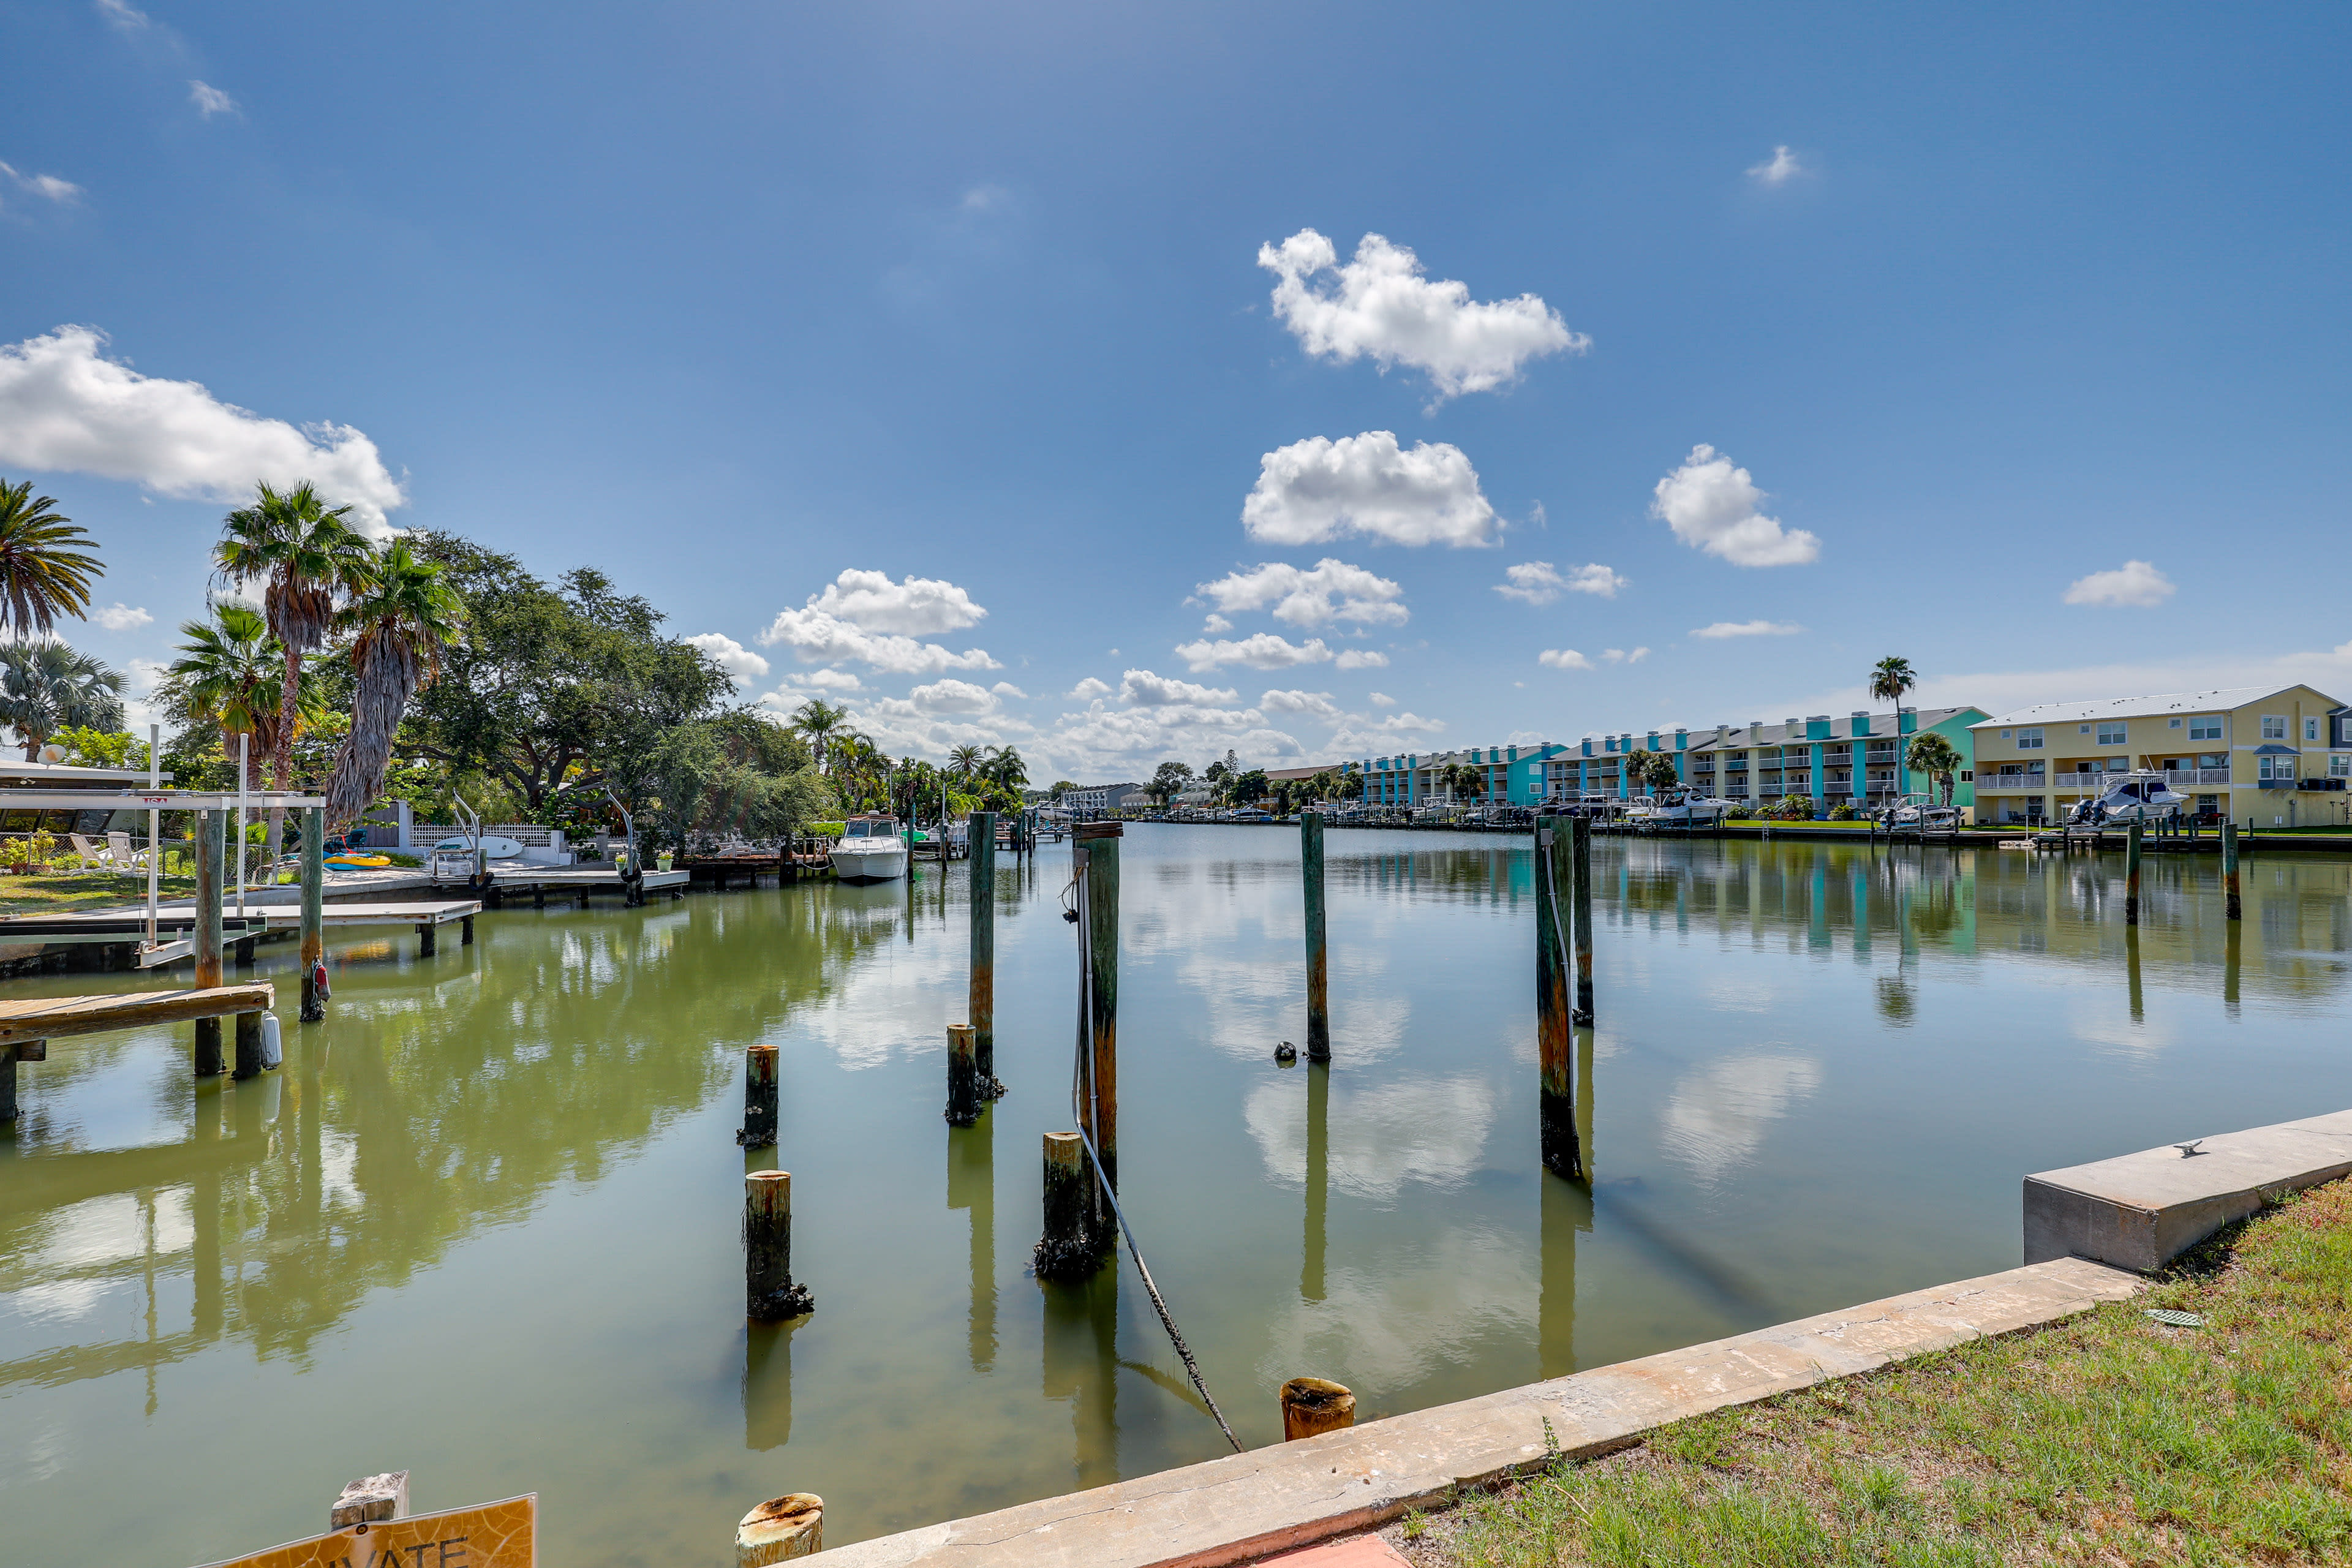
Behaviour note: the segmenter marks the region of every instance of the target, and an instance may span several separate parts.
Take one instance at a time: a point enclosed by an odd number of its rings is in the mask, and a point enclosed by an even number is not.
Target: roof
[[[1970,726],[1975,729],[2123,718],[2164,716],[2225,710],[2242,707],[2304,686],[2295,682],[2279,686],[2256,686],[2090,700],[2045,703],[2016,710]],[[2320,694],[2332,704],[2338,700]]]
[[[1780,745],[1808,742],[1805,718],[1799,718],[1792,726],[1787,721],[1749,726],[1718,726],[1689,731],[1687,750]],[[1833,716],[1829,741],[1844,741],[1861,738],[1893,740],[1896,737],[1895,711],[1891,710],[1869,716],[1869,730],[1862,737],[1852,733],[1852,714]],[[1903,711],[1915,721],[1914,736],[1962,713],[1983,710],[1965,706],[1936,709],[1907,708]]]
[[[1334,763],[1301,767],[1264,770],[1269,782],[1295,781],[1310,779],[1325,772],[1338,773],[1343,764]]]

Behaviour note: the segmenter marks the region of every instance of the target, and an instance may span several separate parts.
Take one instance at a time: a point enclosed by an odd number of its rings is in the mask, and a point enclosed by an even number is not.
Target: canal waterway
[[[263,956],[285,1019],[285,1067],[251,1082],[191,1084],[186,1026],[60,1042],[20,1077],[24,1120],[0,1133],[0,1506],[10,1562],[187,1568],[310,1532],[346,1479],[405,1467],[420,1510],[537,1491],[548,1563],[720,1565],[742,1510],[788,1489],[823,1494],[835,1544],[1224,1453],[1126,1265],[1083,1287],[1042,1287],[1024,1272],[1040,1225],[1040,1135],[1069,1125],[1076,937],[1060,917],[1066,845],[998,873],[997,1056],[1010,1094],[968,1131],[944,1125],[944,1025],[964,1018],[969,872],[922,866],[913,884],[743,889],[630,910],[507,910],[421,959],[413,935],[336,943],[331,1021],[296,1025],[290,958]],[[2125,930],[2120,858],[1793,842],[1595,842],[1598,1026],[1579,1037],[1591,1187],[1544,1175],[1538,1160],[1531,856],[1528,837],[1333,830],[1328,843],[1334,1064],[1277,1067],[1274,1046],[1305,1039],[1298,840],[1291,829],[1141,825],[1124,838],[1119,1085],[1121,1194],[1213,1391],[1250,1445],[1278,1440],[1277,1384],[1306,1373],[1348,1384],[1369,1419],[2016,1264],[2021,1174],[2189,1136],[2352,1106],[2352,862],[2299,855],[2248,858],[2243,921],[2224,921],[2215,858],[2150,857],[2143,926]],[[738,1228],[743,1170],[773,1163],[793,1172],[794,1268],[818,1306],[796,1325],[746,1328]],[[744,1047],[781,1047],[782,1133],[772,1161],[737,1149]],[[11,983],[19,995],[173,983],[113,974]]]

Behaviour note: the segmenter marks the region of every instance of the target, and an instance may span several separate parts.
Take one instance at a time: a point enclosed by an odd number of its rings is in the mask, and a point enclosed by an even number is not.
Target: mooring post
[[[811,1555],[821,1550],[822,1499],[814,1494],[794,1493],[764,1501],[744,1515],[739,1525],[735,1539],[736,1568],[758,1568]]]
[[[2128,928],[2139,924],[2143,825],[2135,820],[2128,827],[2126,848],[2126,923]]]
[[[1331,1058],[1328,1007],[1328,961],[1325,914],[1324,824],[1321,813],[1308,812],[1301,816],[1301,844],[1307,963],[1307,1016],[1306,1021],[1308,1062],[1327,1062]]]
[[[0,1125],[17,1120],[20,1113],[17,1097],[17,1066],[19,1062],[47,1061],[47,1041],[22,1041],[9,1046],[0,1046]]]
[[[420,958],[434,957],[437,952],[437,922],[430,918],[418,923],[417,930],[420,940],[418,952]]]
[[[813,1298],[805,1287],[793,1283],[790,1269],[791,1222],[791,1176],[786,1171],[768,1170],[746,1173],[744,1234],[746,1251],[747,1317],[759,1321],[777,1321],[805,1315],[814,1310]]]
[[[1043,1234],[1033,1253],[1034,1270],[1039,1279],[1067,1279],[1090,1273],[1097,1264],[1098,1251],[1091,1241],[1092,1181],[1086,1168],[1083,1143],[1077,1131],[1044,1133]]]
[[[969,827],[970,969],[968,1017],[975,1037],[974,1054],[977,1089],[982,1098],[992,1099],[1004,1092],[993,1068],[993,918],[997,815],[992,812],[973,812]]]
[[[461,917],[461,946],[471,946],[475,941],[475,916],[468,914]]]
[[[409,1516],[409,1471],[403,1470],[360,1478],[347,1483],[331,1507],[329,1530],[342,1530],[357,1524],[390,1521]]]
[[[1570,1021],[1579,1026],[1591,1026],[1594,1017],[1591,829],[1591,820],[1580,816],[1570,818],[1571,850],[1571,907],[1568,913],[1572,928],[1575,965],[1575,1004]]]
[[[738,1142],[749,1148],[772,1147],[777,1142],[779,1120],[779,1047],[772,1044],[756,1044],[747,1047],[747,1063],[744,1121],[738,1136]]]
[[[1288,1380],[1279,1389],[1285,1442],[1295,1441],[1353,1426],[1356,1399],[1351,1391],[1341,1384],[1319,1378],[1301,1377]]]
[[[226,812],[214,809],[197,812],[195,826],[196,874],[194,958],[194,984],[198,989],[218,988],[222,983],[222,872],[225,858]],[[194,1024],[194,1072],[199,1079],[217,1076],[224,1071],[221,1021],[217,1016],[197,1019]]]
[[[1540,1157],[1546,1169],[1571,1180],[1581,1176],[1581,1161],[1574,1117],[1573,1039],[1565,922],[1559,904],[1560,885],[1572,876],[1573,847],[1559,818],[1546,816],[1536,822],[1534,868],[1537,884],[1537,965],[1539,1085],[1538,1104]]]
[[[263,1013],[257,1011],[236,1014],[234,1028],[234,1079],[240,1080],[256,1077],[264,1070],[262,1031]]]
[[[1078,827],[1075,846],[1084,856],[1088,928],[1087,933],[1089,1009],[1089,1100],[1087,1128],[1106,1184],[1117,1190],[1117,1024],[1119,890],[1121,825],[1115,821],[1085,824]],[[1106,1201],[1093,1195],[1095,1238],[1105,1249],[1109,1246],[1113,1222]]]
[[[316,984],[323,961],[324,809],[315,806],[305,810],[302,826],[300,960],[302,969],[300,1022],[319,1022],[325,1018],[325,999]]]
[[[2227,819],[2221,826],[2221,852],[2226,918],[2231,921],[2242,921],[2242,904],[2237,832],[2234,819]]]
[[[977,1121],[980,1113],[981,1097],[976,1061],[976,1030],[971,1025],[948,1025],[948,1097],[945,1116],[950,1126],[970,1127]]]

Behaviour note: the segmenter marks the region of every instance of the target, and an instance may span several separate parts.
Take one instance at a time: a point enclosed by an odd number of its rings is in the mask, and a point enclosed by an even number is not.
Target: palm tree
[[[120,696],[124,679],[119,672],[58,641],[43,639],[0,645],[0,715],[16,731],[28,761],[36,760],[43,744],[60,729],[82,727],[118,731],[124,720]]]
[[[279,718],[275,687],[283,656],[260,613],[237,603],[216,604],[213,622],[183,622],[180,656],[166,668],[166,682],[191,719],[217,725],[226,754],[234,754],[236,736],[250,735],[246,785],[258,785],[265,759],[271,753]]]
[[[845,706],[827,703],[821,696],[810,699],[793,717],[793,726],[809,739],[819,773],[824,772],[832,738],[846,722],[848,712]]]
[[[1017,797],[1029,783],[1025,763],[1014,747],[1007,745],[990,748],[982,766],[983,773],[1009,795]]]
[[[406,541],[394,539],[374,556],[351,603],[338,618],[338,628],[353,634],[350,655],[355,676],[352,728],[335,761],[326,790],[329,821],[344,824],[362,815],[382,789],[395,735],[410,698],[439,674],[441,647],[455,640],[466,611],[457,594],[445,583],[441,566],[415,556]]]
[[[1951,805],[1955,788],[1954,780],[1963,760],[1958,749],[1942,734],[1930,731],[1918,735],[1911,743],[1907,752],[1908,766],[1928,775],[1931,784],[1940,784],[1946,806]]]
[[[1901,755],[1903,727],[1903,696],[1917,685],[1916,674],[1906,659],[1892,656],[1881,659],[1873,668],[1868,692],[1874,700],[1892,700],[1895,706],[1895,732],[1898,759]],[[1904,786],[1908,781],[1898,771],[1895,794],[1899,797],[1907,792]]]
[[[971,781],[979,775],[982,759],[982,750],[978,745],[968,743],[952,748],[949,755],[949,771],[953,777],[964,781]]]
[[[104,570],[95,555],[79,552],[89,536],[57,511],[53,497],[31,497],[31,480],[10,486],[0,480],[0,626],[20,638],[50,634],[58,615],[82,616],[89,607],[90,584]]]

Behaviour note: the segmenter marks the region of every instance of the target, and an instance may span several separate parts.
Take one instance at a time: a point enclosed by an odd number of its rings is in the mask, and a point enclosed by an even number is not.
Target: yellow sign
[[[476,1507],[362,1524],[217,1564],[208,1568],[535,1568],[535,1494]]]

